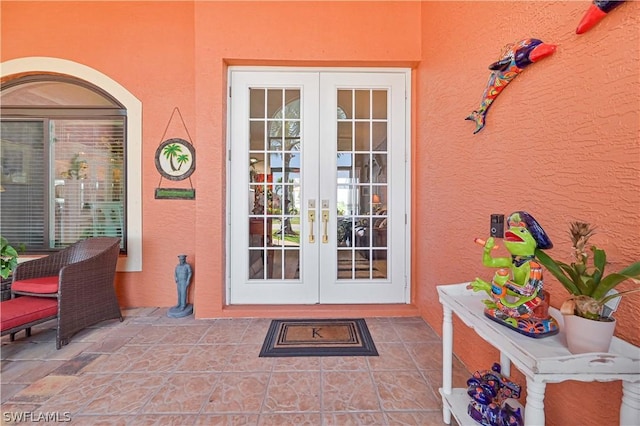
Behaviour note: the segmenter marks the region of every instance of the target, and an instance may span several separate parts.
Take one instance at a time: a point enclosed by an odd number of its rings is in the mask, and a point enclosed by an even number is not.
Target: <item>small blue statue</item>
[[[188,288],[190,284],[192,275],[192,268],[186,261],[186,255],[182,254],[178,256],[179,260],[179,264],[176,266],[174,276],[177,287],[178,297],[178,304],[174,307],[170,308],[167,313],[167,316],[174,318],[178,318],[187,316],[193,314],[193,305],[187,303]]]

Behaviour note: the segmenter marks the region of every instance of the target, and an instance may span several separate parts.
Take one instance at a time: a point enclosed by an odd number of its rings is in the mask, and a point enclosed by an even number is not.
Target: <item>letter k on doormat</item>
[[[272,320],[259,357],[291,357],[314,356],[379,356],[364,319],[296,319],[292,320]]]

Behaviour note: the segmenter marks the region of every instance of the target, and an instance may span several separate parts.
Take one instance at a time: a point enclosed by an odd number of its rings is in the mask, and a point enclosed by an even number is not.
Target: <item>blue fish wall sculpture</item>
[[[488,111],[494,100],[511,81],[528,66],[554,53],[556,49],[556,45],[543,43],[540,39],[528,38],[512,45],[507,46],[503,52],[500,59],[489,66],[489,68],[492,72],[484,92],[480,108],[472,112],[466,119],[475,122],[476,126],[474,134],[479,132],[485,125],[485,118]]]

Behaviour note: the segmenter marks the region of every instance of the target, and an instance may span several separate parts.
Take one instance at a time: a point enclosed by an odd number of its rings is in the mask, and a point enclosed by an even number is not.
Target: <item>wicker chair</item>
[[[123,319],[115,293],[114,282],[117,261],[120,248],[120,237],[95,237],[80,241],[62,250],[48,256],[21,263],[14,271],[11,290],[14,295],[23,295],[45,297],[54,297],[58,298],[57,333],[56,344],[57,350],[69,343],[69,339],[77,332],[89,326],[108,319]]]

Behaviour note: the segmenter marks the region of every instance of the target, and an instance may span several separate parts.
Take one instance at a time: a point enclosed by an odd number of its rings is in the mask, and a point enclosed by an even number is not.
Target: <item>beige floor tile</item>
[[[117,351],[132,339],[129,337],[122,337],[119,336],[115,337],[108,337],[95,343],[88,348],[87,348],[86,352],[109,354],[113,353]]]
[[[261,426],[315,426],[321,424],[322,418],[319,413],[279,413],[275,414],[260,414],[258,425]]]
[[[133,426],[190,426],[194,424],[196,420],[196,416],[187,414],[172,414],[170,415],[156,414],[144,415],[128,416],[127,420],[127,424]]]
[[[370,368],[367,363],[367,359],[373,359],[378,357],[351,356],[349,357],[341,357],[331,356],[321,358],[321,363],[323,371],[366,371]]]
[[[28,384],[7,384],[3,383],[1,389],[0,396],[2,404],[3,403],[9,400],[16,394],[28,386]]]
[[[416,426],[421,425],[438,426],[442,426],[446,425],[443,420],[442,411],[437,409],[436,411],[421,411],[399,412],[387,412],[386,414],[389,425],[400,426]],[[455,420],[452,419],[452,424],[455,424]]]
[[[46,401],[42,406],[42,410],[54,412],[61,411],[67,411],[76,414],[89,402],[104,392],[117,376],[109,374],[98,375],[94,374],[86,374],[77,377],[73,384],[58,392]]]
[[[321,386],[321,373],[317,371],[310,372],[274,372],[271,376],[267,389],[267,393],[262,410],[264,412],[321,412],[320,398]]]
[[[262,346],[261,344],[241,344],[236,346],[236,348],[225,368],[224,372],[239,372],[262,371],[271,371],[275,362],[275,358],[267,357],[258,357]]]
[[[394,323],[394,327],[403,342],[409,343],[414,342],[424,342],[439,339],[438,335],[421,319],[416,320],[414,319],[401,319]]]
[[[386,425],[387,423],[384,414],[381,412],[351,412],[349,413],[325,413],[323,424],[325,426],[362,426],[368,425],[375,426]]]
[[[442,346],[440,342],[434,343],[413,342],[405,344],[407,350],[414,360],[419,369],[424,370],[437,370],[442,371]]]
[[[214,322],[198,343],[206,344],[225,343],[239,343],[243,334],[248,327],[252,320],[248,319],[235,319],[219,319]]]
[[[219,375],[215,374],[207,374],[185,373],[171,375],[162,386],[162,387],[142,409],[142,413],[192,413],[197,414],[205,403],[207,402],[217,380]]]
[[[143,357],[140,357],[131,363],[125,372],[145,372],[149,373],[158,372],[167,373],[175,370],[177,364],[181,362],[182,358],[191,350],[191,346],[187,345],[178,345],[156,345],[152,346],[145,352]]]
[[[234,353],[237,345],[227,344],[219,344],[217,345],[194,345],[188,353],[183,356],[176,366],[175,372],[219,372],[223,371]]]
[[[381,407],[379,403],[374,383],[373,383],[370,372],[353,371],[348,373],[331,371],[322,373],[322,406],[324,410],[332,412],[349,411],[379,411]]]
[[[415,375],[415,371],[383,371],[379,372],[373,372],[373,377],[377,387],[377,391],[380,398],[380,402],[383,410],[387,411],[406,410],[435,410],[439,409],[439,401],[435,396],[431,388],[421,375]]]
[[[203,414],[198,416],[197,417],[194,426],[254,426],[258,424],[259,418],[259,414]]]
[[[45,341],[45,342],[28,339],[16,339],[16,341],[9,343],[8,339],[3,341],[1,354],[2,360],[41,360],[46,359],[46,355],[51,351],[52,345],[55,350],[55,335],[53,335],[53,340]],[[32,334],[32,337],[37,337],[37,335]]]
[[[128,414],[138,412],[164,384],[166,380],[166,374],[136,373],[129,373],[119,376],[112,381],[80,411],[80,414]]]
[[[41,359],[50,360],[70,360],[83,352],[93,345],[93,342],[88,342],[76,341],[72,339],[71,342],[64,346],[60,349],[56,349],[55,342],[51,342],[48,346],[49,350],[45,353]]]
[[[369,357],[369,364],[373,370],[406,370],[415,369],[416,367],[415,363],[406,349],[404,344],[400,343],[381,343],[376,345],[379,355],[378,357]]]
[[[150,325],[143,329],[142,332],[135,336],[133,336],[129,342],[131,344],[194,344],[198,342],[206,332],[210,326],[206,324],[194,325],[182,325],[160,324]]]
[[[380,343],[389,342],[401,342],[400,336],[396,332],[388,318],[379,319],[381,318],[371,318],[373,319],[366,318],[367,327],[373,339],[376,344]]]
[[[2,374],[2,384],[17,383],[30,384],[48,375],[66,362],[61,360],[55,361],[33,360],[26,360],[22,361],[2,361],[1,376]]]
[[[273,359],[273,372],[284,371],[320,371],[321,367],[321,362],[328,357],[277,357]]]
[[[28,423],[24,413],[35,413],[40,412],[40,405],[32,403],[3,403],[1,407],[2,416],[0,419],[0,424],[4,426],[6,425],[21,424],[35,424],[30,421]],[[3,393],[4,391],[4,385],[3,387]]]
[[[13,402],[14,401],[41,403],[47,400],[58,393],[68,386],[72,385],[78,381],[77,377],[71,376],[55,376],[51,375],[38,380],[28,386],[12,397]]]
[[[117,373],[122,372],[130,368],[135,363],[145,359],[147,351],[149,351],[150,346],[143,346],[127,345],[112,354],[102,354],[92,363],[85,368],[84,372]]]
[[[271,325],[271,320],[265,319],[253,319],[245,330],[239,342],[248,344],[253,343],[258,344],[262,344],[269,329],[270,323]]]
[[[269,379],[269,373],[255,372],[250,373],[222,373],[214,388],[208,401],[203,408],[202,413],[259,413],[263,403]]]

